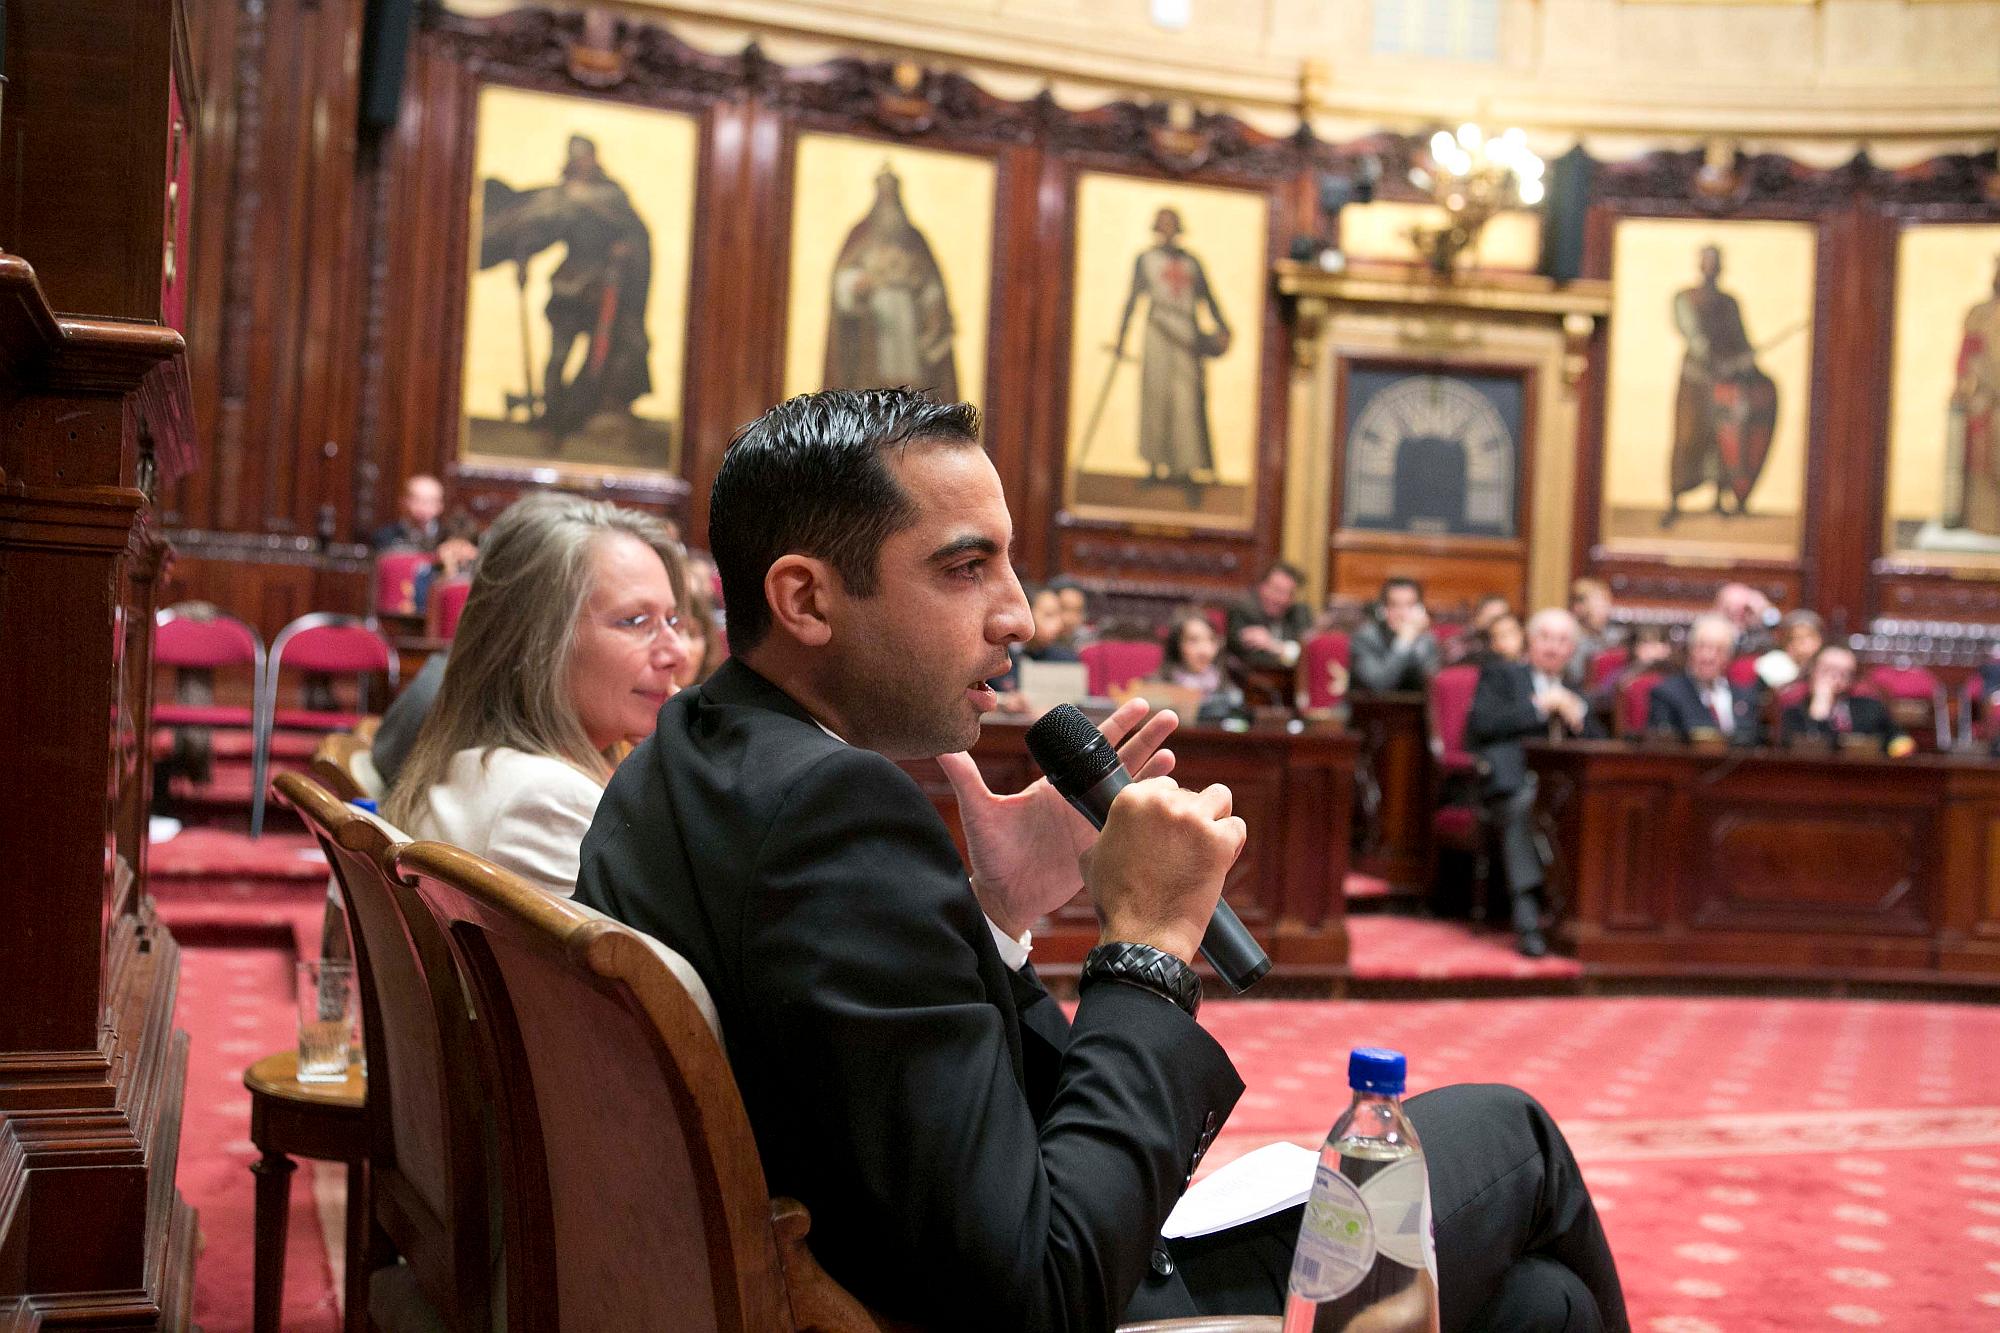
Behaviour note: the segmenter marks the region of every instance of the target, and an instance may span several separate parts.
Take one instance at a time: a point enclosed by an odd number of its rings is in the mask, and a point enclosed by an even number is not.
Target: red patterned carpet
[[[1250,1084],[1205,1169],[1278,1138],[1316,1145],[1345,1101],[1344,1054],[1355,1044],[1387,1044],[1409,1053],[1413,1091],[1457,1081],[1512,1081],[1541,1099],[1565,1125],[1603,1210],[1637,1327],[1647,1333],[1721,1333],[1862,1328],[1938,1333],[2000,1331],[2000,1007],[1874,1001],[1541,998],[1492,1000],[1211,1002],[1202,1013]],[[154,849],[153,877],[163,914],[184,940],[249,938],[254,947],[186,948],[180,1023],[194,1035],[181,1163],[182,1190],[200,1211],[205,1247],[196,1271],[196,1317],[209,1331],[249,1328],[252,1199],[243,1066],[291,1038],[290,953],[265,939],[315,937],[326,872],[300,838],[249,840],[197,830]],[[1572,963],[1518,960],[1503,935],[1394,917],[1353,918],[1356,975],[1510,976],[1536,980]],[[311,1206],[313,1168],[302,1167],[294,1185],[285,1328],[335,1329],[334,1281],[321,1222]],[[323,1195],[338,1197],[339,1172],[332,1168]]]

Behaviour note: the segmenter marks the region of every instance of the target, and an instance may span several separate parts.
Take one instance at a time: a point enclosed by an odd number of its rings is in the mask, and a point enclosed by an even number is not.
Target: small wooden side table
[[[301,1083],[297,1077],[297,1050],[284,1050],[263,1058],[247,1070],[243,1080],[252,1097],[250,1137],[262,1156],[250,1167],[256,1177],[253,1326],[257,1333],[279,1333],[282,1322],[282,1300],[293,1155],[347,1163],[346,1227],[344,1328],[350,1333],[365,1333],[367,1326],[366,1252],[368,1241],[366,1078],[358,1065],[351,1065],[344,1083]]]

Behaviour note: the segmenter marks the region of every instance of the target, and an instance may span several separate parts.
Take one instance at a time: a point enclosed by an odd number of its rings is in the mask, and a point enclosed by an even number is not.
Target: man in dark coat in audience
[[[1423,691],[1440,666],[1440,647],[1430,628],[1430,617],[1424,602],[1422,585],[1412,578],[1392,578],[1383,582],[1372,618],[1355,632],[1351,644],[1353,683],[1357,689],[1374,692]]]
[[[1721,735],[1733,745],[1753,746],[1762,742],[1757,686],[1734,686],[1725,676],[1739,634],[1735,626],[1721,615],[1705,614],[1695,619],[1688,633],[1685,670],[1654,685],[1649,700],[1647,730],[1650,734],[1671,735],[1685,742],[1703,735]]]
[[[1229,609],[1227,615],[1227,643],[1230,652],[1255,668],[1293,667],[1300,659],[1302,643],[1310,629],[1312,618],[1307,606],[1295,599],[1304,579],[1301,570],[1282,562],[1273,565],[1257,584],[1250,599]]]
[[[1482,761],[1482,795],[1501,836],[1503,864],[1509,888],[1518,950],[1527,957],[1543,957],[1548,947],[1541,929],[1541,894],[1545,870],[1532,823],[1538,783],[1527,767],[1523,740],[1603,735],[1602,729],[1583,697],[1564,684],[1564,673],[1576,650],[1578,631],[1574,617],[1567,611],[1547,608],[1529,620],[1526,662],[1493,659],[1482,669],[1467,724],[1466,747]]]
[[[1835,644],[1823,647],[1812,661],[1807,695],[1785,709],[1781,721],[1782,743],[1788,746],[1815,741],[1837,749],[1851,737],[1872,738],[1885,753],[1899,756],[1915,750],[1914,742],[1899,729],[1882,700],[1850,693],[1857,675],[1857,659],[1850,649]]]

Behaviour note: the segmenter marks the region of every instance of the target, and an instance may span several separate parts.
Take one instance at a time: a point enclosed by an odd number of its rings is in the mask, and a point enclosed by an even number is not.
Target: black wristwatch
[[[1150,990],[1173,1002],[1191,1016],[1195,1015],[1201,1000],[1201,981],[1190,966],[1173,955],[1148,945],[1125,941],[1099,943],[1087,956],[1079,977],[1079,990],[1098,981],[1113,980]]]

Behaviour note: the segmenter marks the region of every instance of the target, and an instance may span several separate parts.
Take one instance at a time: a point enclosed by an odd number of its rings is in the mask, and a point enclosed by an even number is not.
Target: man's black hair
[[[921,441],[978,444],[979,412],[967,403],[941,403],[909,389],[824,390],[792,397],[736,432],[710,492],[709,545],[722,580],[731,650],[748,651],[762,641],[773,622],[762,583],[769,568],[783,555],[799,553],[828,561],[851,594],[865,598],[875,591],[879,551],[885,539],[916,521],[915,506],[885,463],[883,454]]]
[[[1389,593],[1399,587],[1412,589],[1421,604],[1425,595],[1423,585],[1418,579],[1408,576],[1393,576],[1385,579],[1381,585],[1378,595],[1379,600],[1386,606]]]
[[[1279,560],[1270,564],[1259,578],[1258,583],[1265,581],[1274,573],[1284,573],[1296,584],[1303,585],[1306,581],[1304,573],[1299,567],[1289,561]]]

